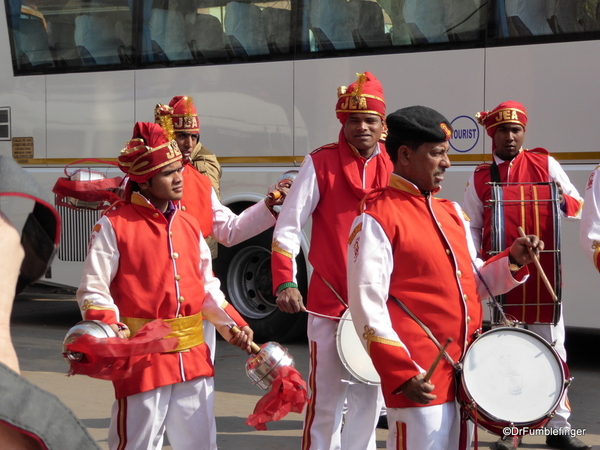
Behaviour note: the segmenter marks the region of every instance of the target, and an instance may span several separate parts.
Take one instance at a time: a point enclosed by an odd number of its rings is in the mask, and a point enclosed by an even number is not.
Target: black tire
[[[280,311],[276,305],[276,299],[272,292],[271,259],[271,247],[273,227],[256,236],[232,247],[226,247],[219,244],[217,259],[213,261],[213,268],[216,275],[221,280],[221,287],[227,299],[246,320],[255,333],[254,339],[260,343],[269,341],[284,342],[292,342],[306,337],[307,313],[290,314]],[[301,252],[297,258],[299,288],[305,299],[307,287],[307,272],[304,256]]]

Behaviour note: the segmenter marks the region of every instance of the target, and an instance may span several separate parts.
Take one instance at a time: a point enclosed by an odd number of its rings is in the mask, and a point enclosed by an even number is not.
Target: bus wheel
[[[294,341],[306,335],[307,313],[290,314],[280,311],[276,305],[276,299],[272,292],[271,259],[271,245],[273,228],[264,232],[233,247],[226,247],[219,245],[217,258],[213,263],[215,273],[221,282],[221,288],[225,294],[227,299],[246,320],[255,333],[255,340],[260,343],[268,341],[285,342]],[[304,257],[301,253],[297,258],[299,287],[304,297],[306,293],[307,278]]]

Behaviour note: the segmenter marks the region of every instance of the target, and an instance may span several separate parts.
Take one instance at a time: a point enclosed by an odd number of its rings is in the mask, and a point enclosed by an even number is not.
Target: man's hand
[[[290,287],[282,290],[278,295],[276,300],[278,308],[282,311],[288,313],[295,313],[303,311],[306,311],[306,309],[303,302],[303,298],[300,292],[297,288]]]
[[[246,353],[250,355],[252,353],[250,344],[253,342],[253,330],[248,326],[243,326],[237,334],[234,334],[232,338],[229,341],[231,344],[246,351]],[[230,332],[233,334],[233,331]]]
[[[563,206],[565,204],[565,200],[562,186],[561,186],[560,182],[556,181],[555,182],[556,186],[557,186],[559,197],[559,202],[560,206]]]
[[[127,327],[117,323],[113,324],[109,324],[109,326],[115,333],[117,337],[124,339],[128,339],[130,336],[130,331]]]
[[[425,374],[421,373],[404,383],[398,390],[398,392],[404,394],[408,399],[420,404],[426,405],[437,398],[437,396],[430,393],[434,390],[435,386],[429,382],[424,381]]]
[[[533,250],[536,257],[539,257],[539,252],[544,249],[544,243],[535,235],[528,235],[525,237],[520,237],[515,240],[511,246],[509,252],[511,261],[519,265],[523,266],[533,262],[533,259],[529,252],[529,249]]]
[[[267,206],[271,207],[283,204],[286,197],[289,191],[290,186],[284,185],[279,186],[279,184],[276,189],[268,194],[268,196],[264,199]]]

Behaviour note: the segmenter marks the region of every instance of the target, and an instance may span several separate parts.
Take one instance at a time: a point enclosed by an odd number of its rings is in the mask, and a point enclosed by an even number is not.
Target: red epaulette
[[[523,150],[526,151],[530,153],[533,153],[545,155],[549,155],[549,151],[543,148],[539,147],[538,148],[530,149],[531,150],[525,149]]]
[[[491,163],[487,162],[485,162],[480,164],[475,168],[475,172],[480,171],[486,169],[484,170],[489,170],[490,166],[491,168]]]
[[[126,202],[123,200],[118,200],[105,209],[101,214],[101,216],[104,216],[118,209],[123,206]]]
[[[338,147],[339,145],[337,142],[336,143],[332,143],[322,146],[321,147],[314,150],[310,153],[312,155],[317,153],[321,151],[322,150],[333,149]]]

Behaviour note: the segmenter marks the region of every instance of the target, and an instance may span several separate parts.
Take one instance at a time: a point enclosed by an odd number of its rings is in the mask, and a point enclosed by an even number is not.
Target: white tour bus
[[[202,144],[217,154],[223,166],[222,202],[238,212],[261,199],[280,174],[299,165],[309,151],[337,139],[340,126],[335,117],[336,87],[353,82],[357,72],[372,71],[384,85],[388,112],[414,104],[433,106],[452,121],[455,131],[451,141],[453,166],[447,175],[441,196],[461,202],[465,184],[477,163],[490,160],[490,139],[474,120],[475,113],[509,99],[525,103],[530,117],[525,146],[547,148],[563,165],[582,196],[589,173],[600,160],[598,141],[600,93],[597,70],[600,53],[600,10],[598,0],[292,0],[255,3],[251,0],[4,0],[0,30],[0,153],[14,156],[49,192],[67,164],[83,157],[114,161],[137,121],[152,121],[155,103],[166,103],[175,95],[192,95],[200,116]],[[278,312],[270,289],[270,231],[232,248],[221,247],[214,267],[230,300],[255,328],[259,339],[288,340],[303,332],[306,314],[289,315]],[[563,221],[563,298],[567,327],[598,328],[600,277],[578,246],[579,223]],[[60,249],[45,281],[77,287],[90,231],[99,213],[60,208],[64,226]],[[310,269],[305,260],[309,243],[305,237],[299,257],[299,283],[305,291]],[[119,174],[100,165],[109,177]]]

